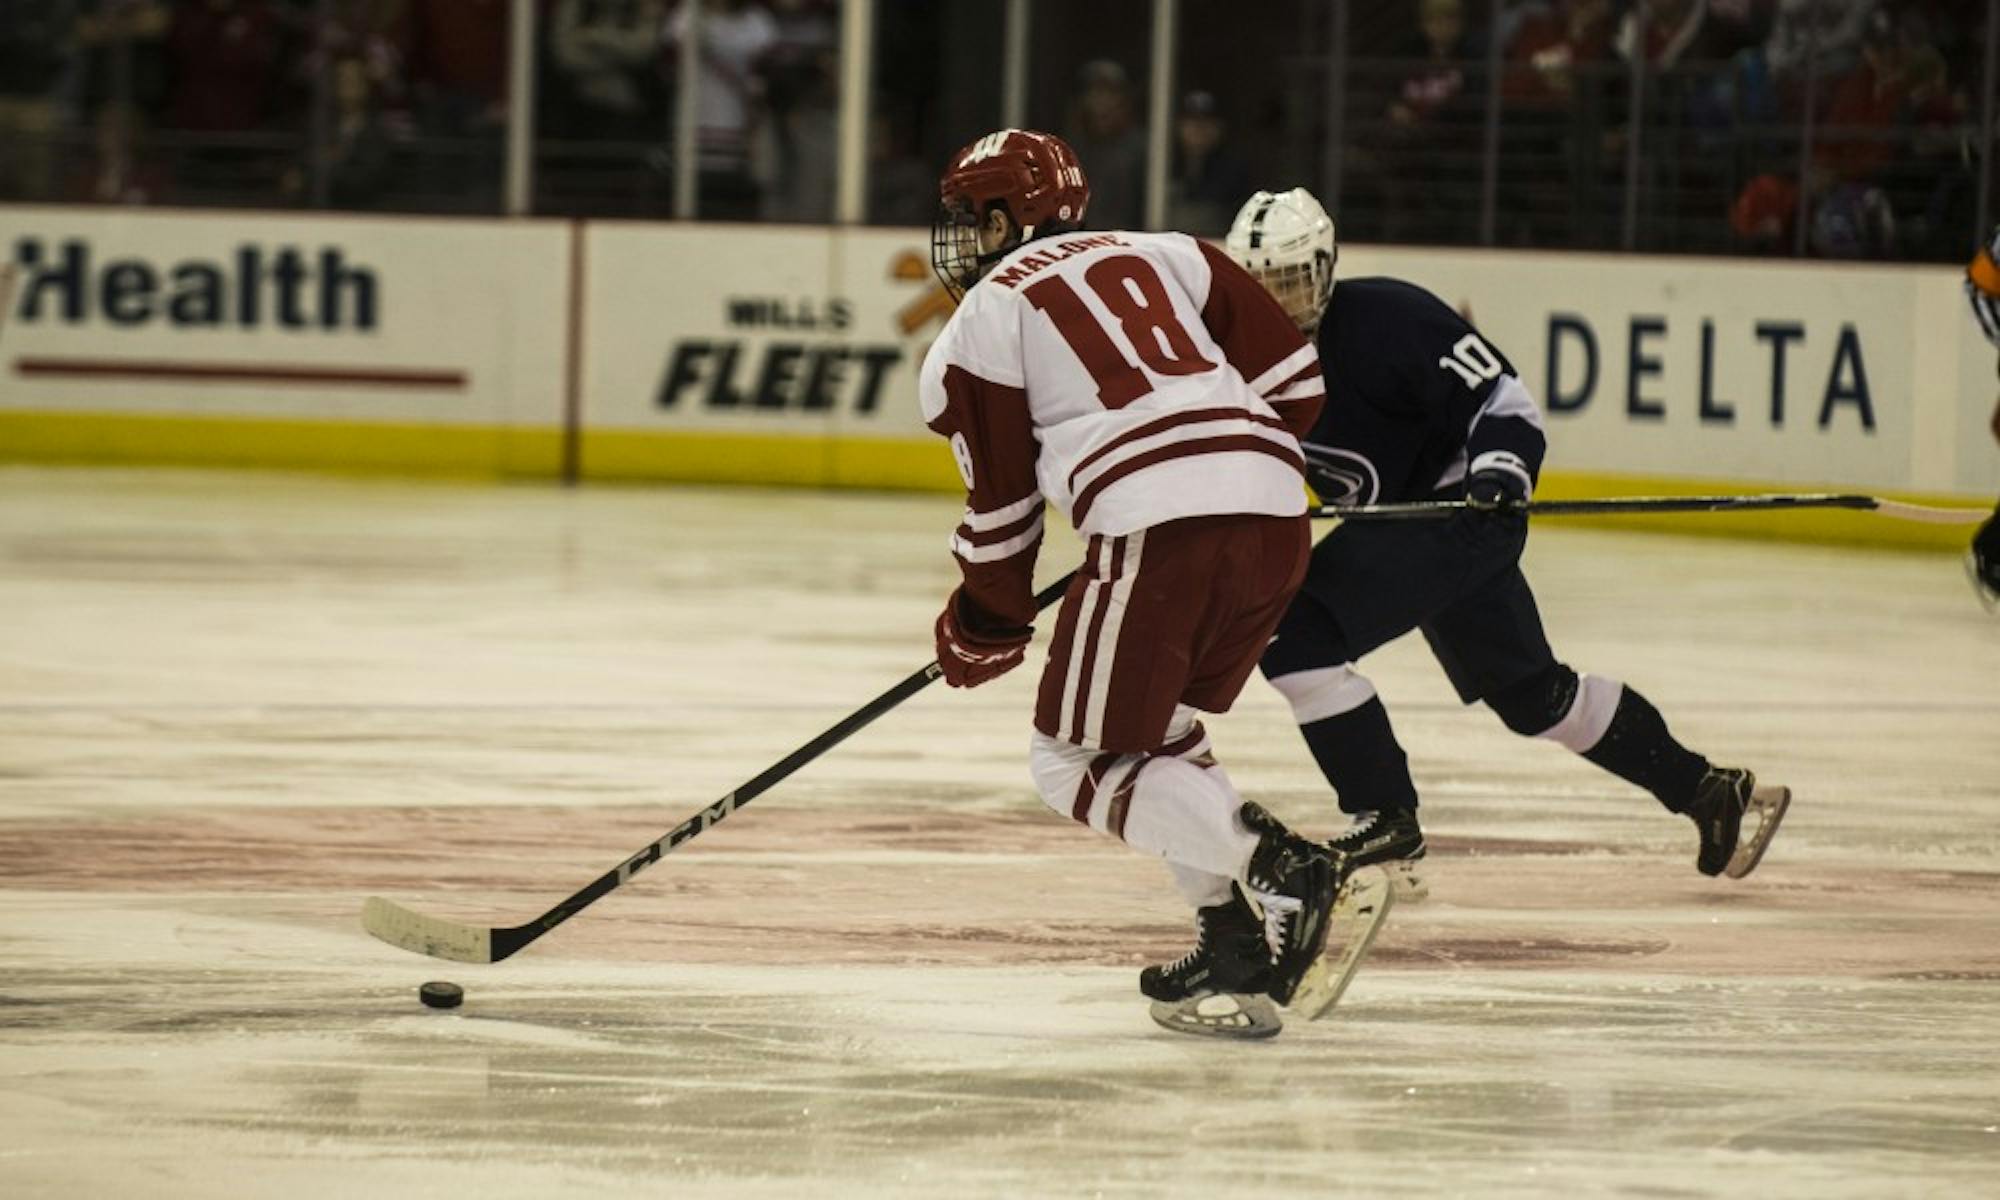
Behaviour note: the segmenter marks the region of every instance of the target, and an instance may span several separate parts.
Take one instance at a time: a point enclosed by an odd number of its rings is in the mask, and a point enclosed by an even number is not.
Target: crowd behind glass
[[[1988,151],[1986,0],[1398,0],[1381,4],[1181,2],[1170,120],[1167,226],[1214,235],[1250,190],[1305,182],[1331,197],[1345,237],[1369,241],[1961,260],[1976,239]],[[499,211],[508,86],[508,0],[0,0],[0,201],[477,213]],[[832,220],[839,107],[840,0],[704,0],[695,57],[697,210],[702,219],[810,223]],[[537,0],[534,212],[554,215],[673,216],[674,115],[687,14],[668,0]],[[1001,123],[1001,0],[879,0],[866,141],[868,221],[927,225],[937,171],[952,149]],[[1143,227],[1150,2],[1034,0],[1030,6],[1027,122],[1064,133],[1093,177],[1093,227]]]

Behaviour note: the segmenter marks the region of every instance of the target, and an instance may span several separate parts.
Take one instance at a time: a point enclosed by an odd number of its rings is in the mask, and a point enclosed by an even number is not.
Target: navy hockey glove
[[[1529,494],[1529,474],[1518,458],[1502,451],[1479,455],[1465,483],[1464,497],[1467,507],[1451,521],[1452,532],[1468,546],[1481,552],[1495,551],[1503,546],[1518,546],[1518,539],[1524,534],[1526,521],[1522,508]]]
[[[1506,465],[1486,465],[1472,472],[1466,481],[1465,498],[1470,508],[1482,513],[1513,513],[1526,503],[1528,496],[1528,477],[1518,461],[1510,456]]]
[[[1021,665],[1033,631],[1031,627],[1002,630],[979,629],[975,619],[968,619],[969,604],[964,600],[962,587],[953,592],[935,625],[937,658],[944,680],[952,687],[977,687]]]

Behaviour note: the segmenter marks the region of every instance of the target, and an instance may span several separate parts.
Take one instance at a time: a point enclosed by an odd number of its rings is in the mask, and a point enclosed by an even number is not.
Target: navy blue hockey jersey
[[[1531,490],[1544,456],[1545,442],[1539,408],[1503,354],[1484,340],[1471,324],[1430,291],[1399,280],[1375,277],[1340,281],[1334,289],[1317,338],[1328,394],[1319,418],[1303,442],[1310,481],[1323,502],[1345,504],[1392,502],[1458,495],[1468,474],[1487,466],[1524,474]]]

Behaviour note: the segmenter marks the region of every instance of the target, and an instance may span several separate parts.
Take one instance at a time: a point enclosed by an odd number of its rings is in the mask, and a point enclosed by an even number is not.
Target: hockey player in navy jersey
[[[1529,524],[1518,508],[1533,494],[1546,446],[1539,407],[1503,353],[1433,293],[1397,279],[1363,278],[1334,283],[1334,224],[1312,194],[1301,188],[1278,194],[1259,192],[1241,209],[1227,237],[1226,251],[1262,282],[1320,347],[1328,399],[1303,443],[1309,480],[1324,502],[1342,504],[1464,498],[1470,506],[1446,521],[1346,522],[1316,544],[1308,574],[1261,662],[1262,672],[1289,701],[1306,742],[1353,824],[1330,842],[1355,866],[1379,862],[1391,870],[1405,899],[1425,894],[1417,792],[1385,707],[1354,661],[1412,629],[1420,630],[1463,701],[1483,702],[1515,733],[1549,739],[1654,795],[1670,811],[1692,818],[1699,832],[1698,869],[1739,879],[1755,869],[1787,808],[1789,790],[1760,784],[1748,770],[1718,766],[1675,740],[1657,709],[1638,691],[1604,676],[1579,674],[1553,655],[1520,562]]]
[[[2000,225],[1996,229],[1967,266],[1966,289],[1974,315],[1989,341],[2000,347],[2000,258]],[[1981,527],[1967,552],[1967,568],[1977,593],[1990,609],[2000,607],[2000,507]],[[2000,403],[1996,403],[1990,424],[1994,437],[2000,440]]]

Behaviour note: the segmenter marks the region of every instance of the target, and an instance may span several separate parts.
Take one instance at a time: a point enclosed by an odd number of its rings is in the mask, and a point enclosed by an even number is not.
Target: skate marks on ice
[[[1561,530],[1537,531],[1529,565],[1566,658],[1642,685],[1691,742],[1799,792],[1766,861],[1740,884],[1696,875],[1693,829],[1586,768],[1460,707],[1419,643],[1370,656],[1424,786],[1432,899],[1397,908],[1334,1018],[1249,1045],[1174,1037],[1147,1020],[1136,972],[1186,948],[1186,919],[1157,865],[1074,828],[1032,799],[1022,763],[1031,680],[923,697],[517,958],[490,968],[439,965],[374,943],[356,925],[370,892],[463,920],[525,920],[920,663],[953,570],[937,544],[957,501],[720,491],[482,489],[208,474],[0,471],[0,1192],[6,1195],[548,1196],[650,1191],[697,1197],[1017,1195],[1672,1194],[1838,1197],[1983,1193],[2000,1173],[2000,763],[1991,734],[2000,646],[1948,560]],[[1324,831],[1337,820],[1279,700],[1257,682],[1213,731],[1234,776],[1273,811]],[[415,987],[436,977],[467,986],[464,1009],[421,1009]],[[1075,558],[1055,530],[1045,560]]]
[[[981,812],[910,803],[834,808],[769,801],[753,815],[687,847],[636,885],[579,917],[531,955],[684,964],[882,963],[1129,966],[1177,956],[1186,937],[1156,865],[1075,830],[1025,795],[1015,807]],[[1681,855],[1643,842],[1620,854],[1587,843],[1441,835],[1430,839],[1430,900],[1397,906],[1357,977],[1358,997],[1382,969],[1571,968],[1654,973],[2000,978],[2000,875],[1974,857],[1963,864],[1896,858],[1870,867],[1844,854],[1785,862],[1782,835],[1760,873],[1745,882],[1703,879]],[[457,920],[503,923],[525,920],[661,828],[660,807],[182,809],[172,815],[8,823],[0,847],[0,890],[43,893],[98,892],[184,896],[227,908],[232,896],[253,898],[260,912],[335,934],[355,931],[361,897],[377,892]],[[1087,904],[1075,896],[1074,879],[1093,881]]]
[[[1309,1195],[1334,1173],[1355,1191],[1528,1196],[1548,1187],[1776,1196],[1896,1194],[1909,1178],[1975,1195],[1999,1161],[1990,1115],[2000,1033],[1981,984],[1800,979],[1718,981],[1578,971],[1386,972],[1342,1005],[1337,1034],[1232,1045],[1174,1037],[1137,1022],[1128,971],[1069,967],[615,965],[601,961],[514,963],[469,976],[466,1008],[447,1014],[418,1009],[412,991],[428,967],[389,969],[336,936],[304,933],[293,946],[315,969],[228,963],[214,948],[257,938],[245,921],[155,908],[131,912],[129,930],[155,949],[82,976],[53,963],[8,976],[0,1011],[0,1117],[19,1140],[0,1160],[0,1178],[31,1197],[70,1186],[123,1195],[142,1179],[179,1181],[172,1195],[212,1193],[188,1155],[229,1166],[233,1195],[248,1178],[306,1199],[402,1186],[510,1196],[661,1186],[678,1195],[1022,1195]]]

